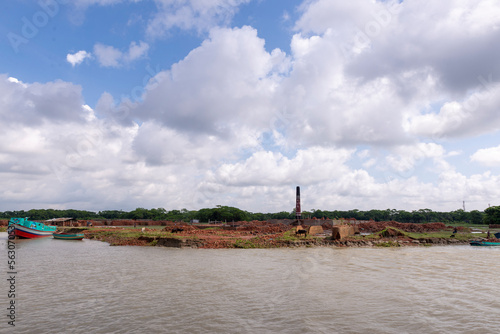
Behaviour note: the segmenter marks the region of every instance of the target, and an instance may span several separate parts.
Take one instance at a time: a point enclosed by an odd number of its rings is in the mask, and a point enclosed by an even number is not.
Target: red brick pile
[[[323,230],[331,230],[333,225],[334,224],[326,222],[321,225],[323,228]]]

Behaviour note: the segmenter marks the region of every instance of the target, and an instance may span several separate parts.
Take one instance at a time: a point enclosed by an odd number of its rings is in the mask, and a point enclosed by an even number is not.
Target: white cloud
[[[111,5],[123,2],[125,0],[75,0],[73,3],[77,6],[85,8],[92,5],[100,5],[102,6]]]
[[[500,166],[500,146],[496,146],[498,147],[495,147],[480,149],[473,154],[470,157],[472,161],[477,162],[486,166]]]
[[[25,84],[16,78],[12,77],[8,77],[7,80],[9,82],[18,84],[25,88],[29,86]]]
[[[138,45],[135,41],[131,42],[127,51],[123,52],[116,48],[112,46],[106,45],[99,43],[94,44],[94,52],[100,65],[104,67],[113,67],[117,68],[125,64],[128,64],[147,55],[149,49],[149,45],[141,40]]]
[[[157,9],[147,27],[147,35],[155,37],[162,36],[168,31],[174,28],[179,28],[185,30],[194,30],[198,32],[206,32],[215,27],[220,26],[226,26],[238,11],[238,7],[252,1],[250,0],[154,0]],[[77,0],[72,3],[74,6],[74,11],[71,18],[75,24],[81,24],[84,19],[84,13],[87,8],[94,5],[103,6],[109,6],[127,2],[131,2],[135,3],[143,0]]]
[[[111,46],[104,45],[100,43],[94,44],[94,53],[98,60],[100,65],[104,67],[120,67],[120,61],[123,57],[123,53],[119,50]]]
[[[126,126],[111,122],[111,115],[100,119],[92,116],[94,111],[86,105],[73,106],[70,99],[55,99],[73,92],[74,86],[61,81],[51,104],[62,110],[76,108],[83,116],[77,125],[55,113],[51,118],[46,114],[45,121],[30,122],[36,113],[19,115],[22,126],[6,128],[0,147],[0,171],[9,178],[4,179],[4,191],[0,192],[0,199],[5,206],[19,208],[36,206],[53,207],[74,207],[97,210],[115,208],[128,210],[136,207],[197,208],[222,204],[238,206],[248,210],[273,212],[293,209],[293,193],[295,185],[302,185],[304,209],[368,209],[385,207],[411,209],[427,207],[437,210],[455,209],[464,198],[480,209],[489,199],[499,195],[500,177],[486,173],[467,176],[454,171],[452,167],[435,170],[439,180],[436,184],[421,182],[417,176],[379,181],[367,171],[349,166],[354,155],[369,159],[372,155],[364,148],[357,155],[354,149],[314,146],[300,149],[291,155],[261,149],[259,138],[251,129],[251,124],[229,138],[203,133],[192,136],[187,130],[170,123],[147,122]],[[421,143],[414,146],[402,146],[393,152],[394,162],[402,168],[413,165],[421,159],[443,160],[447,155],[443,146],[433,143]],[[22,84],[5,78],[2,94],[6,96],[19,90],[30,91],[35,84]],[[54,83],[37,84],[40,92],[50,93],[54,88]],[[32,110],[42,110],[44,104],[32,99]],[[253,151],[248,157],[241,159],[243,146]],[[11,109],[1,107],[0,114],[4,119]],[[112,96],[106,95],[103,100],[108,99],[112,109]]]
[[[211,31],[210,38],[203,42],[201,46],[195,49],[182,61],[173,65],[170,71],[158,74],[153,88],[149,87],[141,105],[134,112],[134,116],[144,120],[155,119],[168,126],[194,133],[205,133],[230,138],[246,127],[250,128],[259,133],[268,127],[273,116],[273,107],[270,101],[278,79],[275,75],[281,69],[275,68],[275,62],[283,60],[283,54],[277,51],[270,54],[264,50],[264,41],[257,37],[256,31],[248,26],[240,29],[215,29]]]
[[[303,184],[313,184],[337,178],[348,170],[344,163],[350,158],[352,152],[345,149],[328,149],[317,147],[313,147],[306,150],[299,150],[293,158],[288,158],[279,153],[260,151],[256,152],[249,158],[244,161],[231,164],[223,164],[217,169],[213,175],[214,180],[222,184],[231,186],[266,185],[271,186],[293,184],[293,182]]]
[[[394,148],[394,154],[391,154],[386,157],[387,163],[394,170],[398,172],[402,172],[413,169],[418,165],[423,164],[424,160],[430,158],[434,159],[436,161],[441,161],[445,156],[445,151],[442,146],[434,143],[419,143],[415,145],[407,145],[399,146]]]
[[[340,32],[346,32],[351,30],[356,27],[361,30],[365,30],[365,26],[371,21],[379,22],[386,25],[386,21],[390,21],[397,10],[397,1],[392,1],[380,2],[360,0],[344,1],[340,1],[318,0],[319,1],[304,1],[299,9],[303,14],[296,23],[295,29],[307,33],[322,34],[328,30],[333,29]]]
[[[444,103],[438,112],[419,113],[408,118],[407,130],[418,135],[423,135],[436,138],[443,137],[461,137],[496,131],[500,129],[500,118],[498,112],[500,108],[500,85],[496,83],[490,83],[488,86],[466,97],[463,102],[451,101]]]
[[[5,75],[0,75],[0,91],[2,91],[2,99],[0,99],[0,121],[5,124],[18,125],[30,125],[39,124],[43,122],[71,122],[79,123],[85,118],[85,113],[82,107],[83,102],[80,86],[65,82],[59,80],[42,84],[38,83],[26,84],[14,78],[9,78]]]
[[[212,28],[220,25],[224,26],[229,22],[237,11],[240,5],[250,2],[252,0],[200,0],[196,1],[190,0],[155,0],[159,11],[149,23],[147,30],[148,35],[155,37],[164,35],[168,31],[173,28],[179,28],[185,30],[195,30],[199,32],[204,32],[208,31]]]
[[[142,41],[140,41],[138,45],[136,42],[131,42],[128,52],[124,54],[124,58],[125,62],[131,62],[140,58],[144,57],[147,53],[149,49],[149,45],[146,43]]]
[[[82,50],[72,54],[67,54],[66,59],[73,67],[82,63],[86,58],[90,58],[92,56],[91,53],[89,53],[83,50]]]

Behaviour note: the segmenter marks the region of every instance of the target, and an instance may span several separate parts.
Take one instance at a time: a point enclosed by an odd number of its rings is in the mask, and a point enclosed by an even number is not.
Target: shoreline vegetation
[[[295,219],[295,211],[272,213],[252,213],[233,207],[218,205],[214,208],[206,208],[193,211],[138,208],[132,211],[110,210],[96,212],[77,210],[34,209],[27,211],[10,211],[0,212],[0,226],[7,226],[9,217],[28,217],[32,220],[58,226],[58,231],[68,231],[69,227],[74,233],[83,232],[86,239],[101,240],[111,245],[132,246],[156,246],[186,248],[265,248],[325,246],[334,247],[390,247],[468,244],[473,240],[485,240],[500,230],[500,206],[489,207],[482,212],[475,210],[468,212],[461,209],[449,212],[436,212],[429,209],[415,210],[411,212],[393,209],[362,211],[357,210],[341,211],[325,211],[319,210],[303,211],[300,222]],[[338,217],[350,217],[346,219]]]
[[[291,219],[296,219],[295,209],[289,212],[261,213],[248,212],[234,207],[218,205],[214,208],[205,208],[197,210],[167,210],[163,208],[152,209],[138,208],[129,212],[120,210],[106,210],[97,212],[71,209],[64,210],[46,209],[37,209],[0,212],[0,219],[8,219],[12,217],[28,217],[32,220],[46,220],[56,218],[71,217],[78,220],[113,220],[124,219],[162,221],[190,222],[195,220],[200,222],[219,221],[261,221]],[[490,207],[483,211],[474,210],[470,211],[465,211],[461,209],[449,212],[440,212],[424,209],[409,211],[392,209],[361,211],[356,209],[352,210],[321,210],[313,209],[309,211],[302,211],[302,219],[344,219],[386,221],[397,221],[403,223],[443,222],[447,224],[455,224],[463,222],[471,224],[491,224],[496,220],[500,221],[500,207]]]
[[[263,222],[245,222],[246,224],[232,226],[201,224],[195,225],[172,223],[165,226],[149,226],[145,227],[123,226],[63,227],[57,228],[60,230],[84,233],[86,239],[103,241],[108,243],[112,246],[154,246],[184,248],[205,248],[209,249],[232,248],[272,248],[295,247],[395,247],[469,244],[471,240],[483,239],[487,237],[488,226],[482,226],[473,228],[462,226],[454,227],[439,223],[418,224],[391,222],[371,222],[354,225],[361,233],[340,238],[336,240],[332,239],[332,230],[326,229],[316,235],[297,235],[296,230],[303,227],[295,227],[282,224],[271,224]],[[491,235],[496,231],[490,230]]]

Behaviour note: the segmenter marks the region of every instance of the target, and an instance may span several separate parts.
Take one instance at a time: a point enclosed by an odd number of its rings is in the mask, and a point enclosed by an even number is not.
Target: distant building
[[[55,218],[47,220],[46,219],[46,223],[50,224],[48,225],[61,226],[77,226],[78,224],[77,220],[74,218]]]

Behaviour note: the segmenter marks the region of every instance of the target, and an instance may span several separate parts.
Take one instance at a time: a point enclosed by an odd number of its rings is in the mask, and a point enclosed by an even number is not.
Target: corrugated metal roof
[[[45,221],[50,222],[63,222],[72,220],[76,220],[73,218],[53,218]]]

